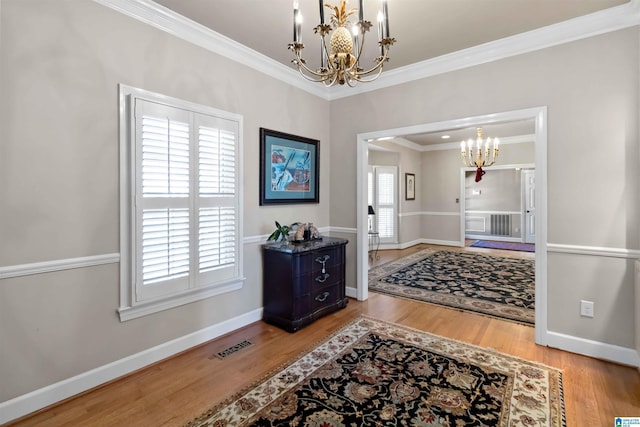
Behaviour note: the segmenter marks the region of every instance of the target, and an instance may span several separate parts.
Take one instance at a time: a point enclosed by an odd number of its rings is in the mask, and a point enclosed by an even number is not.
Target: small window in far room
[[[368,174],[368,204],[373,206],[375,213],[373,224],[373,230],[379,232],[380,243],[397,243],[397,205],[398,201],[397,188],[397,167],[393,166],[370,166]]]

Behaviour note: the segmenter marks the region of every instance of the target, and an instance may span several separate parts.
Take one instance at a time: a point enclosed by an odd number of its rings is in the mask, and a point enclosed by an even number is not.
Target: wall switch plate
[[[590,301],[581,300],[580,311],[581,316],[593,318],[594,316],[594,303]]]

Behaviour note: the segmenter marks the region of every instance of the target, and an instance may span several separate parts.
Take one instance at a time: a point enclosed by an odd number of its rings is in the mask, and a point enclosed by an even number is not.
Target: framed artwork
[[[263,128],[260,129],[260,205],[311,203],[319,203],[319,141],[305,137],[297,136]]]
[[[409,173],[405,173],[405,200],[415,200],[415,174]]]

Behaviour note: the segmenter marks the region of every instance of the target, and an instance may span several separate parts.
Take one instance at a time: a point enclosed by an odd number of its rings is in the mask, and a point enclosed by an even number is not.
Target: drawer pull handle
[[[325,256],[317,257],[315,260],[316,262],[324,264],[324,263],[330,259],[330,255],[323,255]]]
[[[329,297],[330,293],[329,292],[325,292],[321,295],[319,295],[315,297],[315,300],[319,302],[323,302]]]
[[[326,271],[325,267],[325,263],[330,259],[330,255],[323,255],[325,256],[318,257],[314,260],[317,262],[321,264],[322,264],[322,271],[323,275]]]
[[[323,283],[329,278],[330,274],[326,273],[325,273],[321,276],[317,276],[315,280],[318,282]]]

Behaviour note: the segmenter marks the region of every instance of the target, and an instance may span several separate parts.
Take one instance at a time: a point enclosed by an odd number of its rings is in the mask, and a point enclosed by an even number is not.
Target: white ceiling
[[[388,0],[390,34],[397,40],[390,50],[390,60],[385,66],[385,70],[403,67],[530,31],[544,28],[568,20],[631,2],[628,0]],[[286,46],[292,41],[293,15],[293,0],[154,0],[157,4],[189,19],[289,67],[293,56]],[[319,0],[298,0],[303,17],[302,40],[305,44],[304,55],[310,68],[317,68],[319,63],[320,39],[312,30],[319,22]],[[468,139],[475,137],[475,127],[427,134],[401,136],[407,140],[422,146]],[[364,0],[365,19],[374,23],[371,32],[367,33],[366,55],[360,60],[364,68],[378,52],[375,19],[381,0]],[[533,133],[533,122],[485,125],[485,136],[498,137],[519,136]],[[348,8],[358,7],[358,0],[349,0]],[[450,140],[441,140],[444,133],[451,135]],[[337,4],[339,0],[323,0],[329,4]],[[325,16],[329,17],[329,10],[325,9]]]
[[[390,53],[391,60],[385,65],[385,70],[404,66],[557,23],[626,3],[629,0],[388,0],[390,34],[397,40]],[[154,0],[159,4],[275,60],[291,67],[292,54],[286,47],[292,40],[293,0]],[[305,57],[312,69],[319,65],[319,52],[320,38],[311,31],[319,22],[319,0],[298,0],[304,18],[302,40],[305,44]],[[380,0],[364,0],[365,19],[375,24],[366,36],[371,44],[367,52],[376,53],[377,33],[375,25],[377,12],[380,8]],[[358,7],[358,0],[349,0],[348,8]],[[329,4],[337,4],[339,0],[323,0]],[[326,8],[325,16],[330,15]]]
[[[470,139],[476,140],[476,126],[465,128],[448,129],[436,132],[424,133],[408,135],[402,135],[404,139],[423,146],[448,143],[454,143],[458,144],[462,141],[466,141]],[[535,133],[535,123],[533,119],[528,120],[522,120],[503,123],[498,123],[486,124],[482,126],[483,138],[505,138],[517,136],[532,135]],[[443,139],[446,134],[449,138]]]

